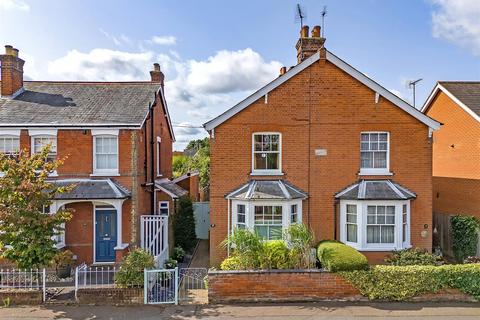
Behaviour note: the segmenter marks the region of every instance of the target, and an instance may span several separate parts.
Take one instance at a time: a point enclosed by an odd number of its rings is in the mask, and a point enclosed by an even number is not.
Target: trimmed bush
[[[440,258],[424,250],[417,248],[410,248],[404,250],[394,251],[385,261],[387,264],[400,266],[415,265],[436,265]]]
[[[174,215],[173,220],[174,239],[175,247],[179,246],[185,250],[186,252],[190,252],[196,244],[197,240],[195,230],[195,222],[193,209],[193,205],[191,199],[187,196],[181,196],[178,201],[178,207]]]
[[[227,258],[221,263],[220,268],[222,270],[240,270],[244,269],[240,258],[237,256],[232,256],[228,258]]]
[[[455,257],[458,262],[462,262],[466,257],[475,255],[477,250],[478,239],[478,235],[477,231],[479,228],[479,223],[476,217],[459,215],[451,217],[451,223],[453,239],[453,249]]]
[[[317,255],[322,267],[328,271],[334,272],[343,271],[359,270],[368,268],[368,260],[364,255],[353,248],[340,242],[332,240],[326,240],[320,242],[317,249]]]
[[[344,278],[357,288],[365,296],[372,300],[374,299],[396,301],[402,301],[426,293],[435,293],[442,289],[451,288],[455,288],[480,300],[480,264],[466,264],[464,265],[422,266],[383,266],[379,265],[367,270],[360,270],[340,273]]]
[[[289,249],[286,244],[283,240],[273,240],[264,243],[263,254],[261,258],[260,267],[263,269],[287,269],[291,266],[289,253]]]
[[[153,256],[146,251],[141,249],[137,249],[131,252],[130,252],[128,256],[124,257],[119,270],[115,278],[115,283],[120,287],[125,287],[143,286],[144,282],[144,269],[153,269],[155,265]]]

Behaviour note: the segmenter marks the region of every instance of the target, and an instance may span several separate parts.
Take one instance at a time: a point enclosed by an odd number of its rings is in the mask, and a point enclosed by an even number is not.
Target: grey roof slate
[[[47,82],[25,81],[24,86],[25,91],[13,99],[0,99],[0,125],[23,124],[29,125],[40,124],[56,125],[54,124],[74,125],[90,124],[94,125],[111,124],[125,124],[140,127],[147,115],[149,102],[153,102],[155,93],[159,88],[159,84],[150,82]]]
[[[69,192],[56,195],[55,200],[91,199],[124,199],[130,197],[130,191],[113,180],[111,179],[67,179],[63,180],[54,180],[52,182],[60,186],[65,186],[74,185],[74,189]]]
[[[304,199],[308,197],[307,193],[285,181],[279,180],[252,180],[247,183],[239,187],[235,190],[227,195],[226,194],[226,199],[249,200],[278,199],[279,200],[300,199]]]
[[[356,200],[405,200],[415,198],[416,194],[391,180],[362,180],[347,187],[335,195],[335,198],[339,199]]]
[[[480,81],[441,81],[438,83],[446,89],[464,104],[470,108],[473,112],[480,116]]]
[[[173,195],[173,198],[178,198],[184,196],[188,194],[188,191],[179,186],[175,183],[167,179],[160,179],[162,180],[158,180],[155,182],[155,186],[160,189],[163,189],[167,191]]]

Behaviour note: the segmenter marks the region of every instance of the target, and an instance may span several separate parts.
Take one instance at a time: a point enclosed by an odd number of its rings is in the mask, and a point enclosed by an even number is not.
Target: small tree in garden
[[[453,238],[453,250],[456,258],[458,262],[462,262],[466,258],[470,256],[474,256],[476,254],[478,242],[478,235],[479,223],[477,219],[472,216],[467,216],[459,215],[451,217],[451,222]]]
[[[38,268],[48,265],[57,252],[53,238],[62,230],[61,225],[71,218],[71,213],[66,210],[61,210],[52,215],[44,213],[44,208],[49,206],[53,197],[58,194],[68,191],[72,187],[60,187],[47,181],[48,175],[56,170],[64,162],[60,160],[46,161],[49,150],[48,145],[40,153],[32,155],[26,150],[21,151],[15,158],[10,155],[0,154],[0,171],[4,174],[0,179],[0,256],[16,263],[19,268]]]
[[[196,243],[195,223],[192,202],[190,198],[185,196],[178,199],[178,206],[174,216],[173,223],[175,246],[179,246],[186,251],[190,251]]]

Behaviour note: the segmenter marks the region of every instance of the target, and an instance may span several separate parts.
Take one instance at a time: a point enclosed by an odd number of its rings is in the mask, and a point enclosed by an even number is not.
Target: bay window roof
[[[416,198],[416,194],[395,182],[391,180],[362,180],[349,186],[336,194],[334,198],[345,200],[406,200]]]
[[[252,180],[247,183],[237,188],[232,192],[226,195],[226,199],[245,200],[280,200],[301,199],[305,199],[308,197],[307,193],[285,181],[281,180]]]
[[[73,186],[73,190],[56,195],[54,199],[57,200],[72,200],[95,199],[123,199],[128,198],[132,195],[129,190],[121,185],[116,181],[112,179],[65,179],[61,180],[57,180],[49,181],[60,187]]]

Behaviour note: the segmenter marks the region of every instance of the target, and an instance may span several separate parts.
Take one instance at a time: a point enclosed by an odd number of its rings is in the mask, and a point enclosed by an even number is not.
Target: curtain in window
[[[367,243],[394,243],[395,223],[395,206],[367,206]]]
[[[97,136],[96,139],[96,169],[117,169],[118,150],[117,149],[117,137],[113,137]]]
[[[357,207],[356,205],[347,205],[346,208],[346,223],[347,241],[350,242],[357,242]]]
[[[9,136],[0,136],[0,153],[9,154],[16,154],[19,152],[20,146],[19,137]]]
[[[388,133],[361,133],[361,168],[369,169],[376,168],[387,168],[388,137]]]

